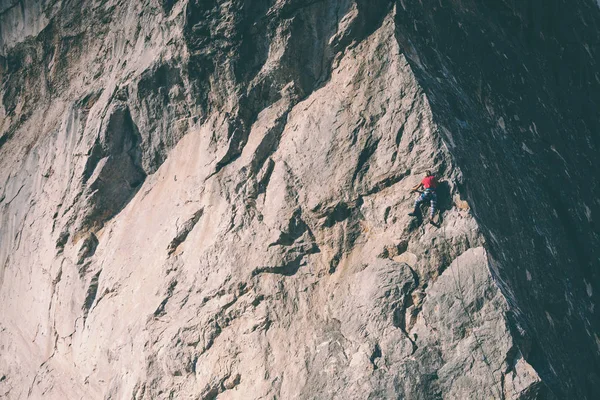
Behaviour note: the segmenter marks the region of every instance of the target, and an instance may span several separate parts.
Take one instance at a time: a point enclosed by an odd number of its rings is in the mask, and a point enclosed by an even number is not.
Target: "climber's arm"
[[[419,189],[422,187],[422,183],[420,183],[416,185],[412,188],[411,187],[411,192],[415,192],[420,190]]]

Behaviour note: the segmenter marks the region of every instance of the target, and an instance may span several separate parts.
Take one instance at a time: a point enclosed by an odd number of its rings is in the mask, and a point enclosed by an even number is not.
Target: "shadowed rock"
[[[595,2],[409,1],[190,0],[70,1],[0,1],[0,397],[10,399],[198,398],[209,399],[595,399],[599,397],[598,256],[597,202],[598,140],[598,32],[600,9]],[[429,169],[443,182],[438,189],[439,220],[436,226],[408,217],[416,198],[409,191]]]

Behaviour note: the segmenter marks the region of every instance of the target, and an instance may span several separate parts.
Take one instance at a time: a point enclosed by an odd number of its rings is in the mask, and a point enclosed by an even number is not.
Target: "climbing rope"
[[[500,382],[496,382],[492,368],[487,356],[483,348],[481,341],[475,332],[475,322],[471,314],[467,309],[465,300],[462,291],[462,287],[460,281],[460,267],[458,257],[455,258],[456,265],[456,273],[449,265],[455,286],[458,291],[459,296],[458,298],[461,304],[463,310],[469,319],[469,323],[471,326],[471,331],[475,339],[476,346],[481,352],[485,365],[486,365],[492,379],[494,386],[490,390],[492,397],[496,397],[496,387],[498,390],[498,399],[503,399],[502,390],[502,386]],[[446,236],[445,224],[442,228],[443,238],[445,245],[445,253],[450,260],[450,246]]]

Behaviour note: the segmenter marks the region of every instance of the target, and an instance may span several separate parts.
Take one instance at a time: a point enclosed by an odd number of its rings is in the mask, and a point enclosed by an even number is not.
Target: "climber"
[[[421,215],[420,207],[421,203],[430,200],[430,223],[434,224],[433,219],[436,210],[437,200],[436,190],[438,183],[436,177],[432,175],[430,171],[426,171],[425,176],[420,183],[412,188],[410,192],[420,192],[420,194],[416,201],[415,200],[414,210],[408,214],[408,215],[417,217]]]

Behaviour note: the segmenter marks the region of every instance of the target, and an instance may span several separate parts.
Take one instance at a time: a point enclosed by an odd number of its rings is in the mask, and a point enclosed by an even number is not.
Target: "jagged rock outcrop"
[[[0,396],[10,399],[187,399],[383,399],[595,399],[600,393],[600,321],[596,307],[599,289],[598,172],[599,85],[598,50],[600,7],[594,2],[461,2],[242,0],[226,1],[0,0]],[[409,218],[415,195],[408,192],[428,168],[441,176],[439,226]]]

